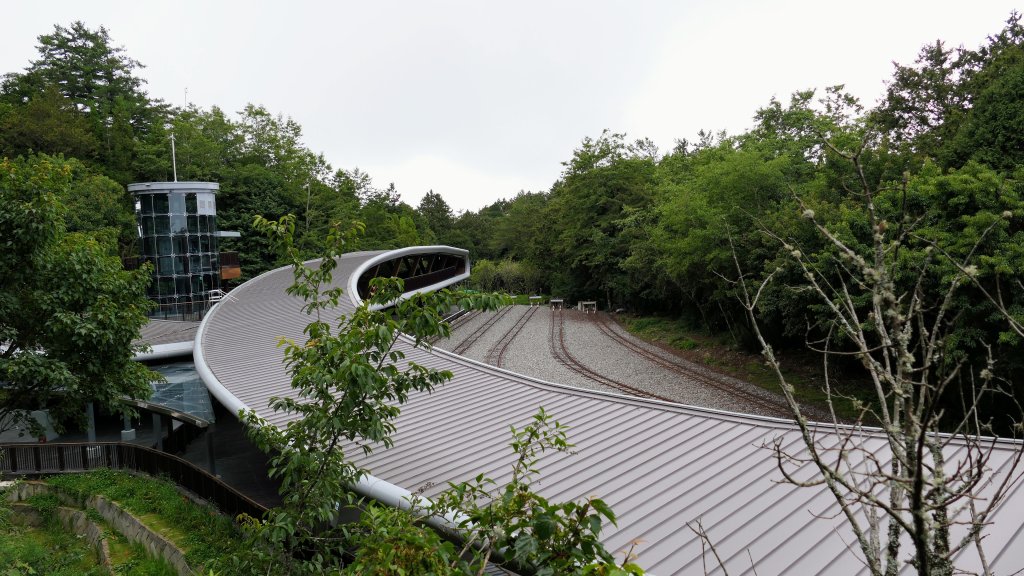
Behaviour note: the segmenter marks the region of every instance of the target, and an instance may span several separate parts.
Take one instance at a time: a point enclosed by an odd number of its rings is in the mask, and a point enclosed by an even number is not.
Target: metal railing
[[[0,476],[30,476],[59,473],[80,472],[97,469],[131,470],[152,476],[166,478],[218,507],[221,511],[233,517],[243,513],[259,519],[267,509],[204,470],[183,459],[148,447],[118,442],[92,442],[86,443],[7,444],[0,444]]]

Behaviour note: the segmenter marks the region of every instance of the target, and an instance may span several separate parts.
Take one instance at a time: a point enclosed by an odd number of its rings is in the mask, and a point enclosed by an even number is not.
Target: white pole
[[[177,182],[176,162],[175,139],[173,132],[170,137],[172,150],[172,162],[174,182]]]

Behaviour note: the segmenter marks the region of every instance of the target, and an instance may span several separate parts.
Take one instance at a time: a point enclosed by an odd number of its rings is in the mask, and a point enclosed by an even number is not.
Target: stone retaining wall
[[[150,529],[136,517],[121,508],[114,502],[102,496],[94,495],[82,500],[62,490],[41,482],[21,482],[8,492],[6,499],[12,503],[12,510],[23,518],[26,523],[41,523],[42,519],[33,507],[18,503],[36,495],[54,495],[63,506],[57,507],[57,513],[64,528],[83,535],[100,550],[101,560],[109,570],[109,553],[102,529],[91,522],[83,511],[70,508],[87,508],[95,510],[115,529],[130,541],[140,543],[152,554],[162,558],[172,565],[180,576],[190,576],[196,573],[187,564],[184,552],[166,538]]]

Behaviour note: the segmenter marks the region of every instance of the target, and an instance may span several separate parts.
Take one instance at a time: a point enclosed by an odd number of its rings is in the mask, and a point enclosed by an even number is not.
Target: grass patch
[[[176,576],[177,572],[173,567],[161,558],[153,557],[141,544],[129,541],[121,534],[108,531],[107,541],[113,574],[124,575],[157,576]]]
[[[220,567],[233,555],[243,553],[243,537],[232,521],[211,508],[197,505],[181,494],[171,482],[109,470],[97,470],[88,473],[53,476],[46,481],[82,498],[96,494],[105,496],[147,524],[150,528],[166,537],[184,551],[189,565],[201,572]]]
[[[58,498],[51,494],[36,494],[23,501],[38,511],[44,523],[42,527],[20,526],[11,521],[11,510],[6,501],[0,498],[0,566],[6,567],[0,571],[0,576],[17,576],[39,574],[94,576],[109,574],[101,563],[96,548],[82,536],[68,531],[61,524],[55,512],[60,505]],[[168,562],[149,553],[142,544],[131,542],[111,527],[96,510],[87,507],[84,511],[87,518],[102,530],[108,547],[113,574],[139,576],[174,576],[178,573]]]
[[[50,508],[50,516],[41,529],[16,525],[12,522],[10,509],[5,500],[0,500],[0,565],[3,576],[15,576],[39,574],[58,576],[98,576],[108,574],[100,563],[96,551],[85,539],[64,531],[53,515],[54,506]],[[44,499],[36,499],[43,507],[49,507],[52,502]]]

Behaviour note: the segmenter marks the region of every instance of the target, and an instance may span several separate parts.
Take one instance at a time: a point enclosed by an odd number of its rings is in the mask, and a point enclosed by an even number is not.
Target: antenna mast
[[[174,179],[174,182],[177,182],[176,160],[175,141],[175,137],[173,131],[170,136],[172,152],[172,163]]]

